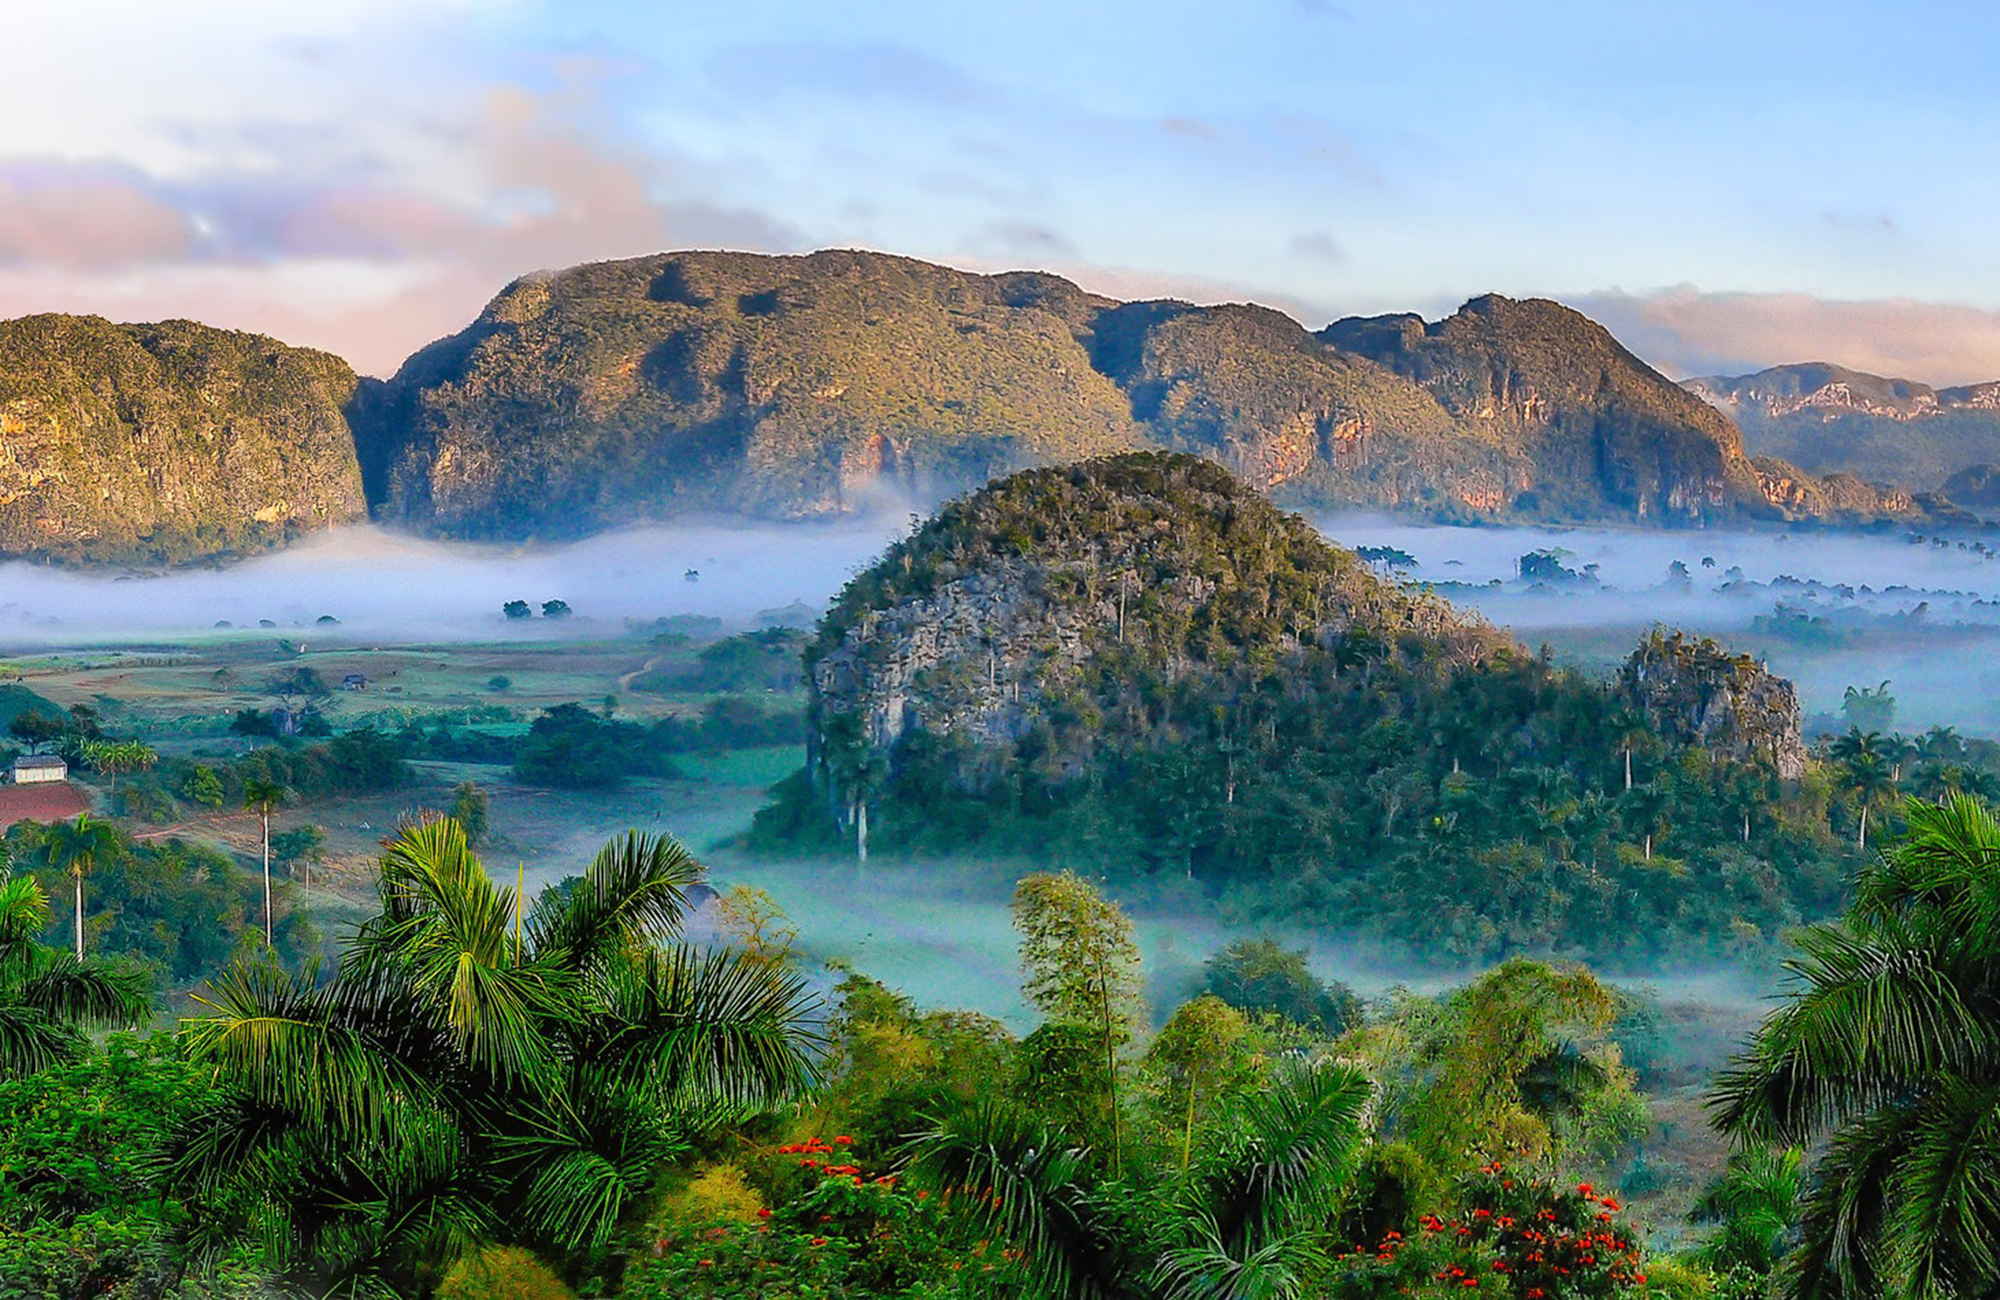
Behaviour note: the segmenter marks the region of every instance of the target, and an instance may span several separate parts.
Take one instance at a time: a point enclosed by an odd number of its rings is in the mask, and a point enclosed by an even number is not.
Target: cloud
[[[1344,262],[1347,257],[1345,249],[1329,233],[1322,231],[1310,231],[1295,234],[1289,242],[1290,251],[1301,256],[1327,262],[1337,263]]]
[[[222,166],[184,177],[160,178],[132,167],[45,163],[0,165],[0,315],[46,310],[91,311],[125,319],[185,316],[337,352],[365,373],[388,374],[415,348],[466,325],[498,289],[525,272],[678,247],[722,247],[784,251],[802,246],[797,229],[755,210],[709,203],[685,191],[669,158],[623,150],[595,118],[591,86],[573,83],[542,93],[498,86],[471,109],[432,127],[433,143],[450,166],[392,166],[379,159],[355,159],[340,176]]]
[[[0,264],[45,262],[67,267],[121,266],[184,255],[194,238],[194,229],[187,215],[149,191],[141,174],[116,164],[80,165],[56,160],[0,163]]]
[[[1903,299],[1837,300],[1802,294],[1705,293],[1689,285],[1638,296],[1614,290],[1565,299],[1573,306],[1600,321],[1630,349],[1677,376],[1743,372],[1791,362],[1826,361],[1869,372],[1945,386],[2000,379],[2000,313],[1967,305]]]

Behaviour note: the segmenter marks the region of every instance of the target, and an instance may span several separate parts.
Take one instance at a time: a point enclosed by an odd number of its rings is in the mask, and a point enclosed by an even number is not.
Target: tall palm
[[[1783,1265],[1789,1295],[1809,1300],[1868,1295],[1903,1300],[1937,1296],[1993,1297],[2000,1277],[2000,822],[1986,805],[1956,794],[1940,804],[1909,802],[1907,836],[1862,870],[1852,905],[1840,921],[1803,931],[1800,956],[1788,963],[1796,984],[1787,1003],[1764,1021],[1747,1052],[1720,1078],[1712,1100],[1717,1125],[1741,1142],[1793,1145],[1828,1137],[1804,1204],[1802,1240]]]
[[[816,1035],[802,975],[731,951],[702,953],[676,941],[699,866],[673,839],[631,834],[604,847],[573,890],[544,895],[516,935],[514,891],[495,885],[448,818],[410,828],[391,843],[379,869],[380,910],[349,941],[335,977],[287,976],[267,961],[237,964],[215,982],[210,1014],[187,1022],[183,1037],[190,1056],[215,1068],[228,1100],[183,1130],[172,1160],[181,1187],[218,1223],[236,1206],[261,1221],[278,1274],[312,1294],[425,1293],[468,1247],[497,1240],[572,1261],[604,1248],[649,1195],[661,1164],[704,1130],[794,1093],[811,1082]]]
[[[1836,778],[1836,784],[1853,798],[1859,809],[1857,849],[1866,853],[1868,827],[1871,810],[1886,800],[1896,790],[1896,780],[1889,760],[1883,752],[1864,750],[1848,759]]]
[[[1179,1182],[1136,1187],[1141,1198],[1138,1216],[1110,1214],[1097,1186],[1100,1166],[1059,1133],[1010,1102],[983,1101],[947,1114],[911,1142],[911,1173],[949,1192],[971,1194],[968,1204],[987,1229],[1017,1246],[1036,1293],[1057,1300],[1085,1300],[1153,1292],[1177,1300],[1222,1300],[1255,1295],[1280,1300],[1307,1294],[1328,1259],[1327,1221],[1350,1177],[1373,1088],[1365,1074],[1349,1065],[1289,1068],[1264,1089],[1237,1101],[1219,1125],[1204,1157]]]
[[[145,1016],[148,1006],[143,984],[136,975],[112,971],[98,962],[74,959],[36,940],[49,921],[49,903],[38,882],[25,875],[0,883],[0,1077],[37,1072],[48,1065],[80,1055],[85,1045],[81,1030],[87,1026],[132,1026]]]
[[[84,960],[84,937],[83,884],[85,876],[95,867],[100,857],[115,851],[118,838],[113,827],[107,823],[90,821],[88,814],[80,814],[74,823],[59,822],[50,826],[44,843],[50,865],[71,875],[74,884],[75,960],[80,963]]]
[[[262,828],[262,865],[264,900],[264,925],[267,948],[273,941],[273,912],[270,867],[271,856],[270,819],[272,812],[286,803],[290,797],[290,791],[280,783],[263,778],[252,778],[245,782],[243,807],[259,814]]]

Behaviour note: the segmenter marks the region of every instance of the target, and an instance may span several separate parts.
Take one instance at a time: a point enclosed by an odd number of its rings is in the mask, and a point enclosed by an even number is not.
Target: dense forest
[[[1647,1179],[1648,1104],[1622,1051],[1645,1012],[1579,966],[1513,959],[1448,992],[1359,1001],[1318,981],[1282,946],[1245,940],[1210,959],[1203,992],[1173,1008],[1148,1009],[1130,921],[1090,883],[1068,872],[1024,876],[1012,900],[1023,992],[1038,1020],[1023,1038],[985,1016],[924,1008],[850,967],[824,1001],[811,993],[780,913],[752,896],[716,946],[681,939],[701,870],[676,842],[633,834],[607,845],[577,878],[529,903],[491,880],[452,819],[409,824],[384,847],[377,912],[344,941],[337,966],[289,975],[264,951],[242,952],[175,1032],[92,1034],[146,1020],[144,975],[39,942],[50,904],[39,878],[16,874],[0,891],[0,1294],[11,1296],[798,1297],[1353,1297],[1495,1295],[1521,1300],[1611,1297],[1982,1296],[2000,1274],[1992,1123],[2000,1027],[1989,1001],[2000,921],[1990,885],[2000,828],[1985,804],[1961,795],[1906,808],[1908,831],[1866,869],[1842,918],[1800,932],[1794,989],[1711,1093],[1715,1119],[1739,1148],[1693,1209],[1706,1228],[1681,1250],[1655,1249],[1623,1204]]]
[[[1142,454],[1015,476],[955,503],[847,587],[807,651],[813,690],[813,762],[760,818],[750,842],[782,852],[856,844],[878,853],[1016,855],[1138,887],[1185,880],[1247,916],[1287,917],[1470,963],[1526,952],[1628,964],[1767,953],[1789,925],[1833,914],[1864,844],[1864,821],[1899,789],[1964,788],[1979,770],[1957,737],[1945,732],[1912,749],[1863,732],[1815,760],[1805,753],[1793,691],[1753,661],[1698,638],[1656,631],[1610,682],[1561,666],[1421,593],[1403,592],[1202,460]]]

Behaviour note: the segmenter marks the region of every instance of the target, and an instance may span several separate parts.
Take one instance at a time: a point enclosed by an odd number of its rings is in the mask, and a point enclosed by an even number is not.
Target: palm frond
[[[307,973],[292,977],[268,962],[237,962],[211,982],[212,996],[197,999],[214,1009],[214,1014],[184,1020],[180,1035],[190,1058],[215,1066],[224,1081],[258,1103],[295,1114],[322,1116],[335,1123],[374,1132],[397,1117],[397,1112],[430,1092],[430,1081],[376,1041],[350,1014],[355,996],[353,987],[316,987]],[[398,1014],[394,1003],[377,1009],[382,1017]]]
[[[64,952],[46,951],[17,992],[19,1001],[57,1019],[73,1023],[126,1028],[136,1026],[149,1012],[148,982],[141,972],[116,969],[94,960],[79,961]]]
[[[0,978],[23,972],[41,945],[36,940],[48,925],[50,915],[48,898],[36,878],[23,875],[0,882]]]
[[[1330,1261],[1321,1240],[1301,1232],[1278,1237],[1246,1254],[1233,1253],[1213,1232],[1212,1224],[1198,1226],[1196,1241],[1167,1248],[1156,1267],[1156,1279],[1162,1300],[1293,1300],[1309,1293],[1307,1289]]]
[[[33,1007],[10,1001],[0,1003],[0,1077],[33,1074],[57,1063],[78,1058],[87,1042],[74,1026]]]
[[[1277,1240],[1325,1221],[1334,1211],[1351,1175],[1375,1088],[1367,1074],[1352,1066],[1330,1064],[1292,1068],[1241,1102],[1229,1134],[1217,1151],[1205,1156],[1196,1188],[1200,1212],[1212,1226],[1212,1235],[1233,1258],[1246,1261]]]
[[[814,1083],[813,1058],[823,1036],[814,1019],[819,1006],[803,975],[791,968],[736,951],[699,952],[684,945],[609,969],[600,976],[600,993],[606,1013],[583,1052],[592,1065],[649,1079],[661,1097],[699,1096],[741,1105],[760,1105],[801,1092]]]
[[[669,836],[644,835],[635,831],[604,845],[575,888],[560,898],[548,894],[538,903],[527,924],[536,954],[566,970],[581,971],[619,950],[628,951],[648,943],[676,938],[688,907],[687,889],[701,879],[702,867],[678,841]]]
[[[1894,1157],[1883,1237],[1884,1260],[1902,1295],[1952,1297],[1976,1294],[1979,1287],[2000,1281],[2000,1082],[1975,1085],[1950,1080],[1914,1110],[1908,1131],[1910,1139]]]
[[[1030,1114],[1010,1104],[988,1100],[952,1110],[909,1141],[909,1172],[960,1202],[975,1220],[1022,1249],[1022,1265],[1033,1282],[1033,1293],[1054,1300],[1106,1300],[1124,1293],[1121,1264],[1091,1196],[1093,1175],[1086,1151],[1068,1146],[1061,1135]]]

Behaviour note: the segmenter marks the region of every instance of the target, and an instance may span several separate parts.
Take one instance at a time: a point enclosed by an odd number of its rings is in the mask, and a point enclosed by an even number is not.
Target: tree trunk
[[[1623,750],[1624,772],[1624,789],[1629,792],[1633,787],[1633,779],[1631,759],[1631,749],[1627,747]]]
[[[1653,833],[1649,831],[1644,835],[1644,860],[1650,862],[1652,857],[1653,847]]]
[[[1194,1072],[1190,1069],[1189,1078],[1189,1096],[1185,1124],[1182,1171],[1184,1175],[1190,1165],[1192,1134],[1196,1104],[1196,1080]]]
[[[856,830],[857,865],[864,868],[868,859],[868,816],[865,802],[857,803]]]
[[[261,815],[263,834],[263,876],[265,911],[265,925],[267,948],[273,946],[273,936],[272,895],[270,877],[270,851],[269,814],[267,809]]]
[[[1120,1116],[1114,1042],[1112,1028],[1112,1010],[1110,1006],[1108,972],[1104,968],[1100,956],[1100,995],[1107,1068],[1107,1079],[1113,1134],[1113,1177],[1122,1176],[1122,1121]]]
[[[1750,840],[1751,834],[1751,819],[1750,812],[1746,809],[1743,816],[1742,827],[1742,841],[1747,844]]]
[[[79,865],[72,865],[72,872],[74,883],[75,913],[75,953],[77,961],[81,963],[84,959],[83,873]]]
[[[1860,810],[1858,845],[1858,851],[1865,853],[1867,844],[1867,832],[1869,808],[1865,803]]]

